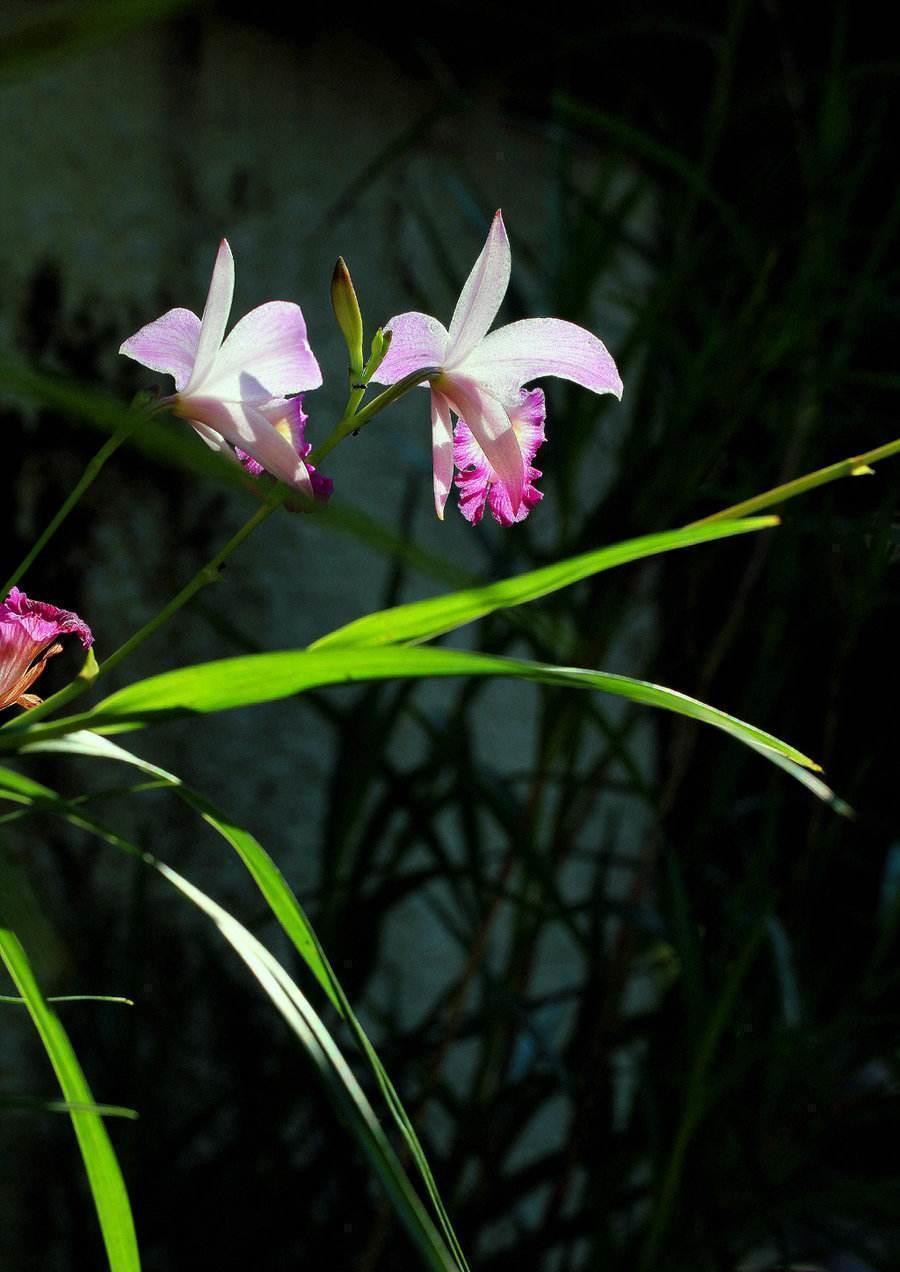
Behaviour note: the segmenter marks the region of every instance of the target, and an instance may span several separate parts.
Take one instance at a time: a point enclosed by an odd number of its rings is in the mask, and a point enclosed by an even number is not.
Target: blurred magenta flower
[[[578,325],[555,319],[525,319],[487,333],[506,292],[511,270],[511,253],[500,210],[494,217],[485,245],[460,294],[448,331],[436,318],[417,312],[400,314],[384,325],[392,334],[391,346],[374,379],[389,385],[421,368],[437,366],[442,372],[430,382],[431,395],[435,508],[441,519],[453,477],[455,444],[450,411],[457,416],[456,454],[470,471],[459,480],[462,512],[474,523],[480,519],[486,497],[496,518],[506,524],[522,519],[541,496],[534,488],[530,462],[543,436],[543,394],[540,403],[522,392],[524,383],[547,374],[569,379],[597,393],[622,394],[622,383],[614,362],[601,341]],[[534,445],[534,416],[540,410],[540,440]]]
[[[58,638],[70,633],[78,636],[84,648],[88,648],[94,640],[90,629],[77,615],[44,602],[32,601],[15,586],[0,606],[0,710],[15,705],[32,708],[42,700],[27,691],[42,673],[49,659],[61,652],[63,647]]]
[[[234,260],[227,240],[221,240],[202,319],[189,310],[175,307],[122,343],[119,352],[149,368],[174,377],[176,393],[164,401],[185,418],[212,449],[235,459],[247,457],[272,475],[312,498],[317,491],[308,466],[302,461],[309,450],[300,428],[302,455],[295,444],[293,419],[299,409],[288,396],[322,385],[322,373],[308,342],[305,320],[299,305],[277,300],[259,306],[244,316],[224,338],[234,290]]]

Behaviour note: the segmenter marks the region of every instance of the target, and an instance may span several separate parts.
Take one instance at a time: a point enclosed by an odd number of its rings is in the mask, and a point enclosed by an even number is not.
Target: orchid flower
[[[15,704],[26,708],[36,706],[42,699],[27,691],[42,673],[49,659],[61,652],[63,647],[58,638],[70,633],[78,636],[84,648],[88,648],[94,640],[90,629],[75,613],[58,608],[48,603],[31,600],[14,586],[8,596],[0,605],[0,710]]]
[[[252,471],[266,471],[309,497],[325,497],[330,484],[313,477],[314,470],[303,462],[310,449],[302,434],[306,419],[293,394],[322,385],[322,373],[308,342],[305,320],[298,305],[278,300],[261,305],[244,316],[224,338],[234,291],[234,261],[228,242],[223,239],[218,251],[202,319],[188,309],[175,308],[139,330],[121,345],[119,352],[149,368],[174,377],[176,393],[162,401],[187,421],[212,449],[244,464]]]
[[[402,313],[384,325],[391,333],[391,346],[374,379],[390,385],[420,368],[437,367],[440,374],[430,376],[435,508],[441,520],[453,478],[454,462],[464,469],[458,479],[464,515],[478,522],[487,499],[496,518],[506,525],[523,518],[540,497],[532,483],[540,474],[529,466],[543,438],[544,400],[522,392],[524,383],[548,374],[571,380],[597,393],[622,394],[622,383],[612,358],[600,340],[578,325],[556,319],[525,319],[488,333],[506,292],[511,270],[510,247],[500,210],[494,217],[485,245],[462,289],[448,331],[436,318],[417,312]],[[454,439],[451,411],[459,421]]]

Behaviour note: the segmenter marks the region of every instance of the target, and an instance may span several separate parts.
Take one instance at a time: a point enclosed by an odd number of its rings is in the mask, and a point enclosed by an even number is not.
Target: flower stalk
[[[82,475],[50,522],[0,589],[0,599],[5,598],[20,581],[65,521],[74,508],[93,483],[108,460],[139,425],[160,408],[161,403],[154,401],[147,405],[147,395],[142,393],[136,397],[131,410],[119,427],[108,439],[88,463]]]
[[[367,405],[361,409],[354,411],[354,398],[360,402],[367,386],[361,386],[353,392],[343,415],[328,438],[311,452],[308,459],[316,465],[350,434],[355,434],[378,414],[412,389],[440,375],[440,367],[426,366],[411,373],[382,392]]]

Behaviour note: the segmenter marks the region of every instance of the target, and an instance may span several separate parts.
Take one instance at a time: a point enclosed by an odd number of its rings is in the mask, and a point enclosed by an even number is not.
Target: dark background
[[[888,460],[874,476],[839,482],[786,505],[778,531],[620,571],[538,603],[547,623],[524,629],[497,615],[476,628],[478,647],[648,676],[746,717],[818,758],[857,818],[843,818],[769,765],[712,731],[559,690],[383,687],[237,714],[199,741],[176,731],[141,743],[258,832],[296,885],[421,1134],[473,1268],[722,1270],[814,1265],[837,1272],[900,1268],[897,1063],[898,969],[896,470]],[[301,197],[296,234],[322,285],[303,307],[324,333],[326,281],[336,250],[350,257],[370,322],[414,306],[446,316],[498,202],[509,214],[515,265],[505,318],[552,312],[602,332],[627,385],[623,408],[553,382],[541,507],[516,529],[431,526],[425,422],[405,403],[394,442],[366,437],[332,457],[339,492],[407,539],[439,552],[445,570],[498,578],[608,542],[682,524],[804,472],[892,439],[898,431],[897,50],[868,5],[748,3],[555,6],[300,9],[278,19],[243,4],[178,5],[148,16],[132,5],[23,6],[0,53],[0,90],[21,130],[4,140],[3,207],[40,239],[45,200],[16,163],[65,77],[101,62],[117,87],[83,137],[86,156],[122,117],[175,120],[186,98],[201,122],[239,123],[243,109],[285,127],[285,69],[322,49],[305,114],[288,124],[321,158],[300,189],[260,162],[258,134],[237,127],[220,204],[203,203],[203,149],[164,135],[144,178],[170,183],[130,300],[116,292],[116,229],[84,223],[93,290],[71,282],[74,257],[6,239],[5,352],[126,396],[148,380],[113,357],[118,341],[171,302],[199,307],[216,236],[225,229],[246,247],[284,240],[283,201]],[[214,938],[166,903],[156,884],[49,822],[11,827],[4,868],[28,880],[46,990],[130,993],[134,1012],[94,1009],[65,1016],[96,1097],[138,1107],[141,1121],[113,1125],[147,1269],[334,1267],[376,1272],[416,1267],[416,1257],[283,1028]],[[133,451],[121,452],[26,583],[29,592],[79,609],[114,644],[177,588],[248,512],[249,502]],[[267,532],[252,568],[236,557],[222,593],[192,609],[168,649],[146,650],[133,670],[297,643],[369,607],[438,589],[440,566],[416,570],[397,552],[294,521]],[[8,1269],[95,1269],[103,1265],[70,1128],[63,1117],[1,1112],[0,1261]],[[10,564],[51,514],[99,440],[90,429],[11,398],[2,402]],[[140,815],[111,805],[128,829],[272,936],[251,890],[157,794]],[[50,1078],[24,1024],[4,1008],[0,1076],[4,1089],[50,1095]],[[272,253],[269,279],[238,274],[247,306],[294,287],[305,266]],[[388,94],[381,150],[356,147],[370,68]],[[96,777],[46,760],[32,771],[74,792]],[[231,80],[211,99],[201,85],[224,40]],[[420,963],[440,973],[421,999],[401,971]],[[128,69],[160,60],[171,68],[149,88]],[[330,594],[327,576],[348,569],[349,592]],[[285,581],[286,541],[297,554],[297,585]]]

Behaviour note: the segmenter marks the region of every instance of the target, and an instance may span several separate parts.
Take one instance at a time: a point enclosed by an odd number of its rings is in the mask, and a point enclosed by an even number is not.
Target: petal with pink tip
[[[465,284],[458,300],[450,325],[446,365],[458,367],[485,336],[498,311],[507,289],[511,270],[511,252],[501,213],[499,210],[495,215],[484,247]]]
[[[189,381],[194,367],[201,326],[200,319],[192,311],[182,308],[173,308],[156,320],[143,327],[120,345],[119,353],[129,357],[151,370],[174,376],[176,390],[181,391]]]
[[[387,354],[373,377],[375,383],[392,384],[421,368],[442,366],[446,359],[448,336],[446,328],[436,318],[417,312],[408,312],[391,318],[384,328],[391,333],[391,341]]]
[[[218,250],[202,319],[193,373],[186,390],[190,392],[204,386],[205,378],[212,367],[222,344],[233,299],[234,281],[234,260],[227,240],[223,239]]]
[[[436,513],[439,519],[443,520],[446,501],[452,484],[454,463],[453,429],[450,416],[450,404],[440,392],[432,391],[431,398],[432,416],[433,468],[434,500]]]
[[[300,307],[292,302],[274,301],[262,305],[249,312],[238,322],[225,340],[202,384],[203,395],[214,394],[227,401],[242,401],[258,404],[304,390],[318,388],[322,382],[322,373],[308,342],[306,324]]]
[[[281,434],[257,407],[249,403],[228,403],[216,397],[198,397],[179,400],[176,410],[194,425],[201,424],[219,434],[233,446],[239,448],[261,464],[267,472],[311,498],[313,493],[306,466],[298,456],[291,441]]]
[[[534,484],[542,475],[531,463],[544,440],[545,404],[542,389],[522,393],[519,403],[509,409],[509,416],[523,453],[526,479],[521,502],[517,510],[513,507],[506,486],[497,480],[497,476],[462,417],[457,423],[454,436],[454,460],[459,472],[455,479],[459,495],[459,506],[461,514],[474,525],[480,522],[487,502],[496,521],[505,526],[510,526],[525,519],[542,496]]]
[[[463,419],[458,419],[454,435],[454,462],[459,471],[455,481],[459,494],[459,509],[464,518],[474,525],[478,525],[481,521],[494,473]]]
[[[527,319],[506,325],[487,335],[465,363],[464,372],[503,396],[540,376],[552,375],[570,380],[598,393],[611,393],[621,399],[622,382],[612,357],[599,339],[576,324],[556,319]]]
[[[525,484],[525,467],[522,453],[508,414],[500,402],[467,377],[455,375],[443,377],[440,387],[457,415],[463,418],[497,476],[507,489],[513,512],[517,511],[521,502]]]
[[[546,415],[545,395],[542,389],[538,388],[521,392],[519,403],[508,411],[527,467],[534,459],[537,452],[546,441],[545,427]]]
[[[526,519],[531,509],[542,500],[544,494],[535,487],[534,482],[542,476],[541,472],[534,468],[528,468],[528,477],[519,508],[514,510],[509,500],[508,491],[502,483],[492,483],[488,492],[488,502],[495,520],[500,524],[506,527],[519,523]]]
[[[0,606],[0,633],[5,635],[10,625],[21,628],[38,648],[65,634],[72,633],[77,635],[85,649],[93,643],[93,636],[87,624],[74,612],[62,609],[47,602],[32,600],[15,585]]]

